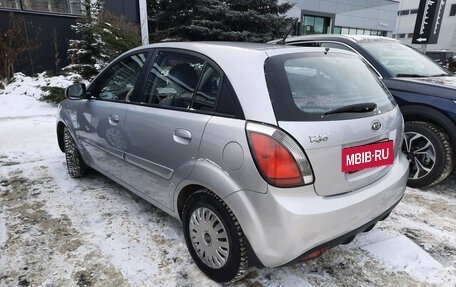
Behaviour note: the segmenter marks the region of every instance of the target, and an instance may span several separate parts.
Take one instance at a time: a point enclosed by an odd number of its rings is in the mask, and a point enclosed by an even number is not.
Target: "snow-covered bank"
[[[81,81],[80,75],[72,74],[68,76],[59,75],[61,76],[48,77],[44,71],[35,77],[28,77],[21,73],[17,73],[10,84],[6,86],[4,90],[0,90],[2,97],[0,108],[0,118],[17,117],[29,117],[39,115],[49,115],[55,113],[55,109],[48,104],[38,101],[44,94],[42,87],[59,87],[64,88],[70,85],[75,81]]]
[[[18,79],[0,92],[0,286],[219,286],[203,275],[192,261],[186,249],[180,223],[96,172],[83,179],[72,179],[67,174],[64,156],[57,147],[55,132],[55,119],[56,107],[38,101],[40,85],[69,85],[72,79],[47,79],[43,76],[34,79],[19,75]],[[428,190],[408,189],[404,198],[388,219],[378,224],[371,232],[360,235],[350,244],[333,248],[317,259],[281,268],[253,270],[249,277],[231,286],[456,286],[456,201],[454,190],[456,179],[453,174],[448,180]]]

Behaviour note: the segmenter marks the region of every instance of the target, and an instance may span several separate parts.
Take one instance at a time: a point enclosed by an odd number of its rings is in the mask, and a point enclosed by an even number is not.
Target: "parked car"
[[[445,50],[429,50],[431,51],[426,51],[426,55],[435,61],[435,62],[444,67],[447,67],[449,63],[450,59],[452,59],[455,55],[455,53],[451,51]]]
[[[424,187],[438,183],[445,179],[452,171],[456,161],[455,157],[456,139],[456,78],[453,73],[435,63],[432,59],[394,39],[376,36],[352,35],[334,35],[325,34],[318,35],[291,37],[285,40],[286,45],[338,48],[354,52],[367,62],[383,81],[393,95],[400,107],[405,120],[405,135],[402,149],[410,161],[410,172],[408,183],[409,187]],[[275,41],[276,44],[284,41]]]
[[[60,104],[57,122],[57,136],[60,149],[65,153],[69,174],[74,177],[83,176],[88,167],[95,169],[181,221],[188,249],[197,266],[210,278],[219,282],[228,282],[242,278],[251,266],[277,267],[297,260],[314,258],[334,245],[350,242],[357,233],[370,230],[380,220],[384,220],[403,197],[408,174],[408,161],[401,151],[403,120],[398,106],[386,88],[371,70],[355,54],[344,51],[243,43],[196,43],[163,43],[140,47],[127,52],[116,59],[96,77],[90,85],[76,84],[66,88],[67,99]]]

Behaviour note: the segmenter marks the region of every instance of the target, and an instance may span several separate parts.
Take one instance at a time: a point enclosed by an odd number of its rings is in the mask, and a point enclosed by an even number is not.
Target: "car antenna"
[[[295,21],[294,21],[292,26],[289,29],[285,35],[282,39],[282,40],[279,41],[278,44],[283,45],[285,45],[286,41],[286,39],[292,31],[296,25],[298,21],[298,18],[295,18]]]

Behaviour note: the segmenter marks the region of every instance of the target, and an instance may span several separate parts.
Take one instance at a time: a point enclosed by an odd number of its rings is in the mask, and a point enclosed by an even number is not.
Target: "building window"
[[[456,16],[456,4],[452,4],[451,7],[450,12],[450,16]]]
[[[30,11],[45,12],[49,13],[68,14],[73,14],[78,15],[85,14],[84,6],[81,2],[81,0],[0,0],[0,8],[19,9]]]
[[[398,15],[401,16],[405,15],[409,15],[410,11],[411,10],[400,10],[402,11],[398,11]]]
[[[305,34],[325,34],[330,32],[330,18],[324,17],[312,16],[308,15],[304,15],[303,17],[302,24],[303,22],[302,33]]]
[[[0,0],[0,8],[18,9],[20,9],[20,5],[19,0]]]
[[[334,34],[343,34],[348,35],[346,34],[359,35],[373,35],[377,36],[377,35],[381,36],[386,35],[386,32],[384,31],[372,30],[368,29],[354,28],[343,27],[338,26],[334,27]],[[397,38],[397,35],[393,35],[393,37],[396,36]]]

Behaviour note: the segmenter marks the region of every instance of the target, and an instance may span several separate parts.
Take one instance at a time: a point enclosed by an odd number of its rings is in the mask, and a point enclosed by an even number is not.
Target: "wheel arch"
[[[435,109],[427,106],[417,105],[408,105],[400,107],[401,111],[406,122],[415,121],[422,121],[431,123],[437,126],[443,130],[450,138],[452,143],[456,143],[456,124],[448,117],[442,113]]]
[[[176,189],[175,198],[175,208],[182,220],[182,212],[186,201],[189,197],[200,189],[205,188],[212,192],[223,200],[224,198],[233,193],[242,189],[233,179],[229,174],[213,161],[202,159],[197,159],[190,176],[187,178],[192,180],[185,180],[179,183]]]
[[[57,137],[59,149],[63,152],[65,152],[64,141],[64,130],[66,126],[65,125],[63,122],[58,122],[57,127]]]
[[[197,184],[190,184],[182,188],[178,195],[176,203],[176,206],[180,221],[181,219],[182,221],[183,212],[185,204],[190,196],[191,196],[200,190],[201,190],[207,187]]]

